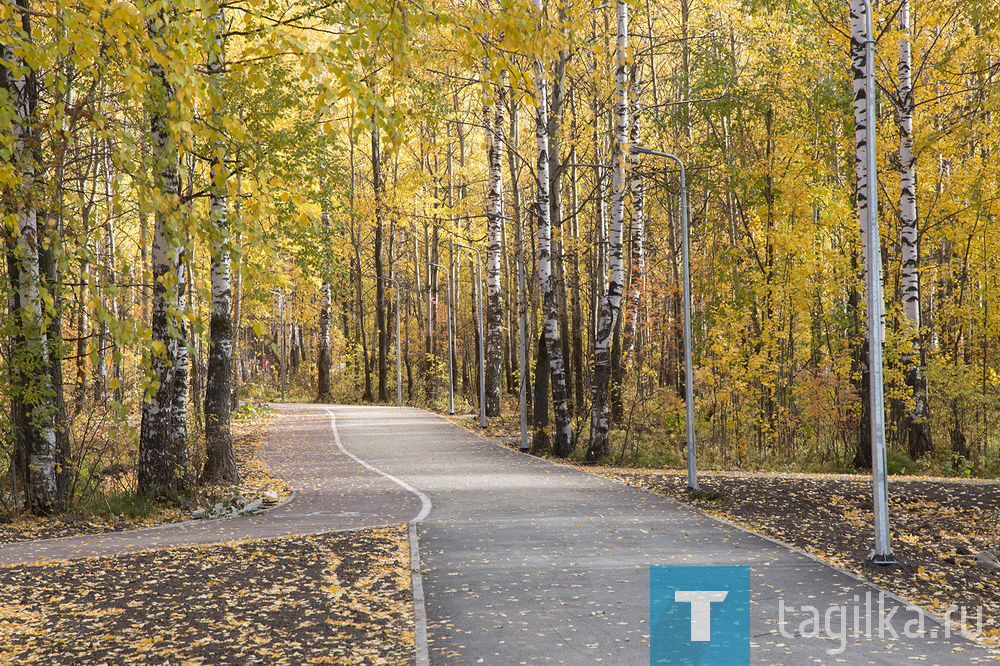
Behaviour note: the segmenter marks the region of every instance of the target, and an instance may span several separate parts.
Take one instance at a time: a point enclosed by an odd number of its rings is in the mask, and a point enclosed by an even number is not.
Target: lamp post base
[[[891,551],[885,554],[877,554],[873,552],[868,561],[872,564],[882,566],[887,566],[897,564],[894,554]]]

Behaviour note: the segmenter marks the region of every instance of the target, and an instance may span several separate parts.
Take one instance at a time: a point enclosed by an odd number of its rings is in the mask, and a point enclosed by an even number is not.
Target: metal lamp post
[[[867,110],[866,135],[867,189],[868,202],[866,223],[868,236],[866,263],[867,311],[868,318],[870,414],[873,484],[874,548],[870,559],[873,564],[887,565],[896,563],[890,544],[888,509],[888,496],[884,412],[883,375],[883,301],[881,277],[881,260],[877,194],[875,99],[876,92],[874,63],[875,51],[871,0],[866,0],[866,94]]]
[[[696,491],[700,489],[697,481],[696,468],[696,442],[695,437],[692,356],[691,306],[690,254],[689,245],[689,214],[688,193],[685,166],[681,159],[674,155],[632,145],[630,150],[634,153],[646,154],[673,160],[678,164],[680,169],[681,195],[683,276],[683,313],[685,380],[686,426],[688,474],[687,490]]]
[[[483,326],[481,255],[477,248],[452,241],[452,248],[464,249],[474,252],[476,256],[476,262],[474,275],[476,282],[475,292],[478,312],[479,350],[479,377],[480,425],[483,429],[488,426],[485,401],[485,357],[484,352],[485,342]]]
[[[428,265],[442,269],[447,273],[447,309],[448,331],[448,364],[449,386],[449,415],[455,415],[454,402],[454,378],[452,365],[453,361],[452,302],[451,285],[451,276],[448,267],[443,265],[429,262]]]
[[[402,379],[401,364],[402,360],[400,342],[401,337],[400,322],[400,293],[398,283],[392,278],[381,276],[375,278],[388,282],[392,284],[395,291],[396,303],[395,320],[396,318],[396,349],[397,383],[397,407],[403,407],[402,396]]]

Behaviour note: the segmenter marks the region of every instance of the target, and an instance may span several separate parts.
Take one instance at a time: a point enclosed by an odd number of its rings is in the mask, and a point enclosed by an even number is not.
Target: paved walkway
[[[251,537],[268,537],[421,520],[410,535],[417,536],[427,619],[430,663],[601,663],[630,665],[648,662],[649,565],[745,565],[760,579],[753,612],[747,618],[753,629],[755,663],[780,664],[828,663],[869,664],[931,663],[948,664],[986,663],[986,652],[961,638],[848,638],[843,654],[828,654],[840,646],[839,640],[781,636],[778,630],[778,600],[795,607],[845,605],[853,609],[873,589],[838,571],[764,539],[735,530],[662,496],[501,448],[440,417],[416,409],[283,405],[261,457],[299,492],[292,502],[261,516],[180,525],[126,533],[6,545],[0,549],[0,563],[87,556]],[[906,608],[897,612],[897,632],[902,629]],[[897,604],[886,598],[886,613]]]
[[[428,494],[434,507],[419,529],[421,557],[432,663],[488,663],[640,664],[649,662],[649,565],[746,565],[760,578],[754,611],[748,619],[753,628],[756,664],[800,664],[813,663],[888,664],[919,662],[946,664],[978,663],[989,658],[984,651],[962,638],[847,639],[844,653],[831,655],[840,645],[838,640],[786,638],[778,630],[778,600],[795,607],[845,605],[852,609],[874,589],[832,568],[762,538],[736,530],[659,495],[561,465],[554,464],[497,446],[438,416],[411,409],[364,407],[337,407],[336,422],[343,445],[354,454]],[[905,608],[895,614],[898,633],[911,615]],[[794,635],[802,616],[785,631]],[[886,598],[886,613],[899,604]]]
[[[332,531],[404,523],[421,511],[421,500],[398,485],[365,468],[339,450],[333,442],[330,413],[321,406],[297,405],[278,405],[279,413],[260,455],[275,475],[289,482],[296,494],[291,501],[257,516],[244,516],[222,520],[201,520],[122,532],[15,543],[0,545],[0,565],[112,555],[157,548],[200,545],[242,539],[314,534]]]

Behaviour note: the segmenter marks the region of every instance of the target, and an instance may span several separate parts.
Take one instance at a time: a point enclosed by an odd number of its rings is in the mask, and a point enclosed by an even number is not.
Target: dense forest
[[[876,123],[887,425],[892,471],[997,474],[1000,294],[996,276],[998,175],[995,168],[1000,36],[994,4],[983,0],[884,0],[874,3],[877,92],[874,119],[864,105],[866,0],[638,0],[634,2],[389,0],[138,0],[7,0],[0,8],[0,170],[5,268],[0,277],[0,469],[4,474],[3,504],[46,513],[97,491],[111,468],[127,469],[132,491],[155,498],[182,494],[197,483],[235,480],[230,420],[268,399],[395,403],[448,409],[451,382],[458,412],[484,404],[493,423],[516,421],[524,382],[535,452],[672,465],[681,461],[684,437],[682,194],[688,195],[695,411],[702,461],[732,468],[862,469],[870,465],[864,249],[866,123]],[[632,148],[671,152],[686,164],[686,193],[674,162]]]

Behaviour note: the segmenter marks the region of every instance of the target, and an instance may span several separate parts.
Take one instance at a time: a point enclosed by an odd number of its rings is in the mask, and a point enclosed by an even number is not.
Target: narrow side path
[[[888,596],[883,601],[885,615],[894,611],[893,629],[871,637],[803,638],[802,615],[779,629],[779,601],[793,607],[817,607],[821,632],[826,609],[844,605],[849,619],[858,608],[862,627],[867,616],[877,629],[878,591],[841,572],[760,537],[737,530],[657,494],[496,446],[439,416],[417,410],[379,407],[338,407],[334,409],[342,443],[356,455],[429,495],[435,508],[419,527],[423,581],[428,619],[431,663],[567,663],[641,664],[649,662],[649,565],[743,565],[759,580],[748,621],[754,631],[754,663],[779,664],[828,663],[897,664],[915,661],[942,664],[994,663],[988,652],[957,635],[945,638],[930,618],[922,635],[911,639],[903,635],[904,626],[915,614]],[[875,608],[864,606],[867,594],[873,594]]]
[[[208,521],[191,521],[123,532],[11,543],[0,546],[0,566],[50,560],[62,560],[136,552],[149,549],[209,544],[242,539],[314,534],[332,531],[404,523],[418,515],[424,509],[420,498],[371,469],[364,467],[337,448],[331,428],[331,414],[322,406],[300,405],[279,405],[268,439],[261,451],[261,457],[275,475],[287,481],[296,491],[295,497],[284,505],[258,515]]]

